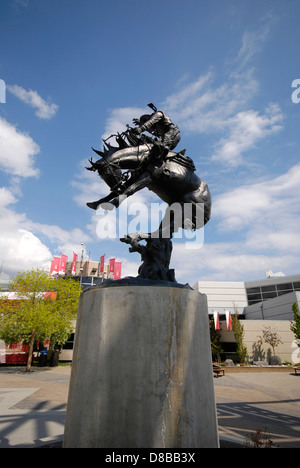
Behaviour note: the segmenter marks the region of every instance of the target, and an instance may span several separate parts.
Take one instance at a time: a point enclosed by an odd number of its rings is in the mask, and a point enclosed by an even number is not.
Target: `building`
[[[233,314],[237,313],[243,318],[250,320],[254,319],[265,320],[293,320],[292,304],[296,302],[299,303],[300,287],[300,275],[295,275],[291,276],[271,276],[265,279],[253,281],[241,282],[200,281],[195,284],[194,288],[207,295],[209,315],[219,311],[220,315],[225,314],[225,310],[229,310]]]
[[[194,288],[207,295],[208,305],[208,312],[211,318],[217,313],[220,321],[221,342],[225,357],[236,359],[236,345],[233,332],[227,329],[225,313],[238,314],[243,323],[245,333],[244,342],[248,349],[249,360],[258,361],[270,360],[270,346],[262,342],[263,327],[269,327],[276,332],[283,342],[276,349],[276,354],[280,357],[282,362],[292,362],[295,349],[295,338],[290,329],[290,322],[293,318],[292,304],[297,303],[300,311],[300,275],[287,276],[281,275],[269,275],[267,279],[243,282],[198,281]]]
[[[66,264],[66,268],[65,272],[66,276],[72,277],[75,279],[79,280],[84,289],[92,286],[96,286],[101,284],[104,280],[109,278],[115,280],[121,278],[122,262],[116,262],[114,258],[109,260],[109,264],[104,264],[104,257],[102,263],[88,260],[88,261],[68,262]]]
[[[245,283],[241,282],[211,281],[200,281],[195,284],[193,289],[197,289],[201,293],[206,294],[208,303],[208,311],[211,316],[214,312],[218,312],[221,315],[225,315],[225,310],[229,310],[231,314],[235,314],[244,315],[244,308],[248,306],[247,297],[245,286]]]
[[[109,266],[108,264],[104,264],[104,270],[103,275],[100,271],[100,262],[92,261],[77,261],[76,263],[75,276],[79,277],[81,276],[88,277],[99,278],[103,276],[104,279],[108,278]],[[67,262],[66,267],[66,275],[68,276],[72,276],[72,262]]]
[[[100,273],[100,262],[90,261],[78,261],[76,263],[75,276],[72,272],[72,262],[67,262],[66,267],[66,276],[74,277],[74,279],[78,279],[81,283],[84,289],[88,288],[88,287],[100,285],[103,281],[103,280],[108,278],[109,274],[109,265],[104,264],[104,269],[103,273]]]
[[[294,292],[300,291],[300,275],[295,275],[291,276],[272,276],[266,279],[255,281],[249,281],[244,283],[247,296],[248,306],[272,299]]]

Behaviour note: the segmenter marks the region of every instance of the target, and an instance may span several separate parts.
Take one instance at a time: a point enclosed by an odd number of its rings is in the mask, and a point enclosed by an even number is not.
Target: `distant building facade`
[[[193,288],[207,295],[208,307],[208,312],[211,318],[218,313],[220,324],[221,342],[225,357],[236,359],[236,344],[233,332],[227,328],[226,313],[238,314],[243,323],[245,333],[244,341],[248,351],[249,360],[268,360],[270,356],[270,347],[261,342],[263,327],[270,327],[275,330],[283,342],[276,349],[276,354],[284,361],[292,362],[292,357],[295,350],[295,338],[290,329],[290,321],[294,319],[292,307],[295,302],[300,310],[300,275],[284,276],[278,275],[259,280],[243,282],[209,281],[199,281]]]

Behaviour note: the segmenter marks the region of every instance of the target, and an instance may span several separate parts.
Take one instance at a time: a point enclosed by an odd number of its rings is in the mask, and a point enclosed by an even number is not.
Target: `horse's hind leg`
[[[118,207],[124,200],[138,191],[144,188],[150,184],[152,180],[152,176],[147,172],[145,172],[133,183],[119,196],[114,198],[111,203],[116,207]]]
[[[158,238],[171,239],[176,231],[177,232],[180,227],[183,227],[183,203],[178,202],[174,203],[166,208],[166,211],[158,229],[150,234],[150,238]]]

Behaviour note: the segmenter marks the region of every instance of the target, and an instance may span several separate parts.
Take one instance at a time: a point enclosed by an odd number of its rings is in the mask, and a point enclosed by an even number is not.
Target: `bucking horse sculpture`
[[[118,206],[128,197],[146,187],[160,197],[168,206],[164,217],[156,233],[138,233],[130,234],[120,240],[131,245],[130,251],[136,251],[140,252],[143,262],[139,270],[139,277],[157,280],[165,280],[175,282],[174,271],[169,269],[172,246],[171,239],[174,233],[180,228],[193,230],[202,228],[210,219],[211,207],[211,197],[207,184],[196,175],[193,161],[185,155],[185,150],[176,153],[165,148],[159,156],[153,154],[153,150],[156,146],[155,139],[144,134],[137,135],[135,129],[127,126],[127,130],[103,140],[104,145],[102,151],[92,149],[101,158],[94,162],[91,157],[89,161],[91,165],[88,170],[97,172],[110,188],[110,192],[107,196],[96,201],[87,203],[87,206],[95,210],[100,206],[105,209],[111,209]],[[115,138],[116,144],[109,141],[113,137]],[[146,246],[141,244],[142,239],[146,241]]]

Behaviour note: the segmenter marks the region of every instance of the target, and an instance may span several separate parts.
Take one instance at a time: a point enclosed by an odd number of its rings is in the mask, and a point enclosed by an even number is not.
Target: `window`
[[[82,278],[81,283],[84,284],[91,284],[93,280],[93,278],[88,276],[82,276]]]
[[[254,288],[248,288],[247,290],[247,294],[249,294],[260,293],[261,291],[260,292],[260,287],[256,287]]]
[[[263,292],[262,294],[263,300],[271,299],[272,298],[277,297],[277,295],[276,291],[272,292]]]
[[[282,284],[278,284],[277,286],[277,290],[280,291],[293,291],[293,287],[292,283],[286,283]]]
[[[63,349],[70,349],[72,350],[74,346],[74,341],[75,335],[73,332],[68,339],[68,341],[63,345]]]
[[[252,300],[253,302],[253,300],[260,301],[262,300],[262,298],[261,294],[252,294],[250,295],[249,293],[248,298],[248,300]]]
[[[263,286],[262,285],[261,290],[264,294],[264,292],[275,292],[275,296],[276,294],[276,289],[275,285],[269,285],[267,286]]]

